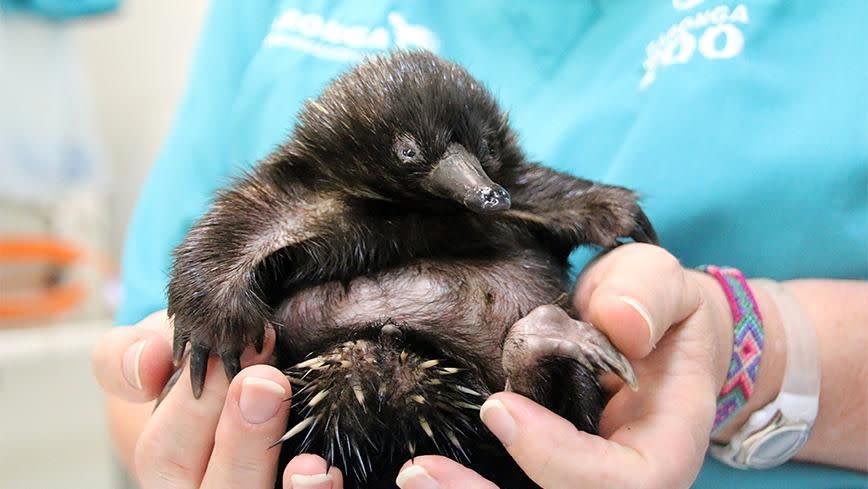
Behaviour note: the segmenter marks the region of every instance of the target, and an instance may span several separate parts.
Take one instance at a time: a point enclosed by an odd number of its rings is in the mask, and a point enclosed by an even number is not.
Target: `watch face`
[[[802,424],[795,426],[781,426],[773,431],[765,433],[763,437],[756,441],[746,459],[746,464],[754,468],[769,468],[780,464],[790,459],[804,444],[810,433],[810,429],[806,426]]]

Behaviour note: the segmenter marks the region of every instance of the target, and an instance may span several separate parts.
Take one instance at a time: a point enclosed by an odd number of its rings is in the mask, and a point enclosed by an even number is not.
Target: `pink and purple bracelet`
[[[764,333],[762,319],[757,303],[742,273],[738,269],[708,265],[704,265],[698,269],[715,278],[720,284],[727,298],[734,321],[734,332],[733,350],[726,380],[718,396],[716,413],[712,433],[716,433],[726,422],[746,404],[753,391],[758,374],[764,346]]]

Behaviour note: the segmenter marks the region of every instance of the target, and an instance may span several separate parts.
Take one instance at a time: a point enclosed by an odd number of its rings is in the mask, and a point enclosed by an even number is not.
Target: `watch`
[[[809,439],[818,410],[820,387],[820,362],[815,329],[796,300],[777,282],[765,279],[751,280],[751,285],[760,286],[766,291],[776,305],[783,328],[787,348],[785,370],[780,394],[771,402],[753,413],[727,444],[712,443],[709,450],[712,456],[731,466],[742,469],[759,469],[770,468],[784,463],[793,457]]]

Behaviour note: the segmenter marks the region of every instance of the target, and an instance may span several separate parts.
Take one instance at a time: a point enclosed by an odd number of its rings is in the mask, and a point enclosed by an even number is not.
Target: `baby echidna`
[[[489,394],[508,387],[543,403],[586,431],[595,431],[604,398],[592,373],[608,369],[635,386],[629,364],[594,327],[580,321],[560,298],[567,289],[568,254],[578,245],[616,246],[622,237],[655,243],[654,231],[630,190],[581,180],[526,161],[504,116],[487,90],[459,66],[425,52],[402,52],[367,60],[331,83],[320,97],[306,104],[291,138],[250,173],[222,192],[178,248],[167,295],[175,326],[175,360],[179,363],[189,342],[193,394],[200,395],[209,355],[218,353],[230,378],[239,370],[239,356],[246,344],[261,348],[265,327],[273,327],[278,335],[277,361],[295,385],[291,422],[284,451],[287,456],[302,450],[317,453],[346,471],[349,486],[389,487],[401,463],[419,453],[441,453],[460,459],[504,487],[526,487],[530,484],[478,420],[478,407]]]

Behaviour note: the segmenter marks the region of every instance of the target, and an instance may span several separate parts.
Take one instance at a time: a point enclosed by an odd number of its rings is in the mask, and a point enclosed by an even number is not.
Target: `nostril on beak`
[[[494,187],[485,187],[481,189],[480,188],[479,197],[480,206],[482,211],[491,212],[505,210],[509,209],[511,204],[510,194],[502,187],[498,186]]]

